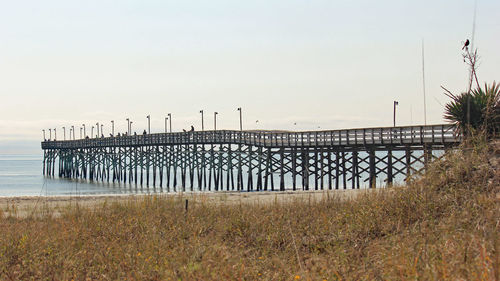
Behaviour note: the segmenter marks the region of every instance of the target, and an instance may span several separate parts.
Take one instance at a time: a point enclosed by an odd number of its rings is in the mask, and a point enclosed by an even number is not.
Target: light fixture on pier
[[[200,110],[201,116],[201,130],[204,131],[204,111],[202,110]]]
[[[152,133],[151,132],[150,127],[150,118],[151,120],[150,115],[146,115],[148,116],[146,117],[148,120],[148,134]]]
[[[393,118],[393,125],[395,128],[396,124],[396,106],[398,106],[398,101],[394,101]]]
[[[237,109],[239,112],[240,130],[241,132],[242,130],[242,109],[243,108],[239,107]]]
[[[169,122],[170,126],[170,133],[172,133],[172,118],[171,113],[166,114],[168,115]]]
[[[214,131],[218,130],[217,129],[217,125],[216,127],[217,123],[217,118],[218,112],[214,112]]]

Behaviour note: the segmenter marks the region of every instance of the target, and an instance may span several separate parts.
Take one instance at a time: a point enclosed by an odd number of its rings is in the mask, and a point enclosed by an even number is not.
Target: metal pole
[[[170,126],[170,133],[172,133],[172,120],[171,113],[168,113],[169,122]]]
[[[46,140],[46,136],[44,128],[42,131],[43,131],[43,136],[44,142]]]
[[[240,131],[242,131],[242,109],[240,106],[237,110],[239,111],[240,119]]]
[[[396,106],[398,105],[398,101],[394,101],[393,117],[393,126],[396,127]]]
[[[130,121],[130,134],[132,134],[132,125],[133,121]]]
[[[66,139],[65,127],[63,125],[62,129],[63,127],[63,140],[67,140]]]
[[[96,125],[97,135],[96,133],[97,138],[98,138],[100,134],[99,133],[99,124],[97,121]]]
[[[52,129],[49,129],[49,140],[53,139],[52,138],[51,136],[52,134]]]
[[[130,119],[128,118],[126,118],[127,124],[127,134],[130,135]]]
[[[112,128],[112,136],[114,136],[114,120],[111,120]]]
[[[218,130],[217,129],[216,124],[217,126],[217,116],[218,112],[214,112],[214,131]]]
[[[54,128],[54,140],[58,139],[57,138],[56,132],[56,128]]]
[[[73,140],[75,140],[75,129],[73,125],[70,127],[72,127],[73,133]]]
[[[103,124],[99,125],[101,126],[101,136],[103,136],[104,135],[103,130]]]
[[[85,124],[82,124],[83,128],[84,136],[85,139],[86,137],[86,128]]]
[[[422,74],[423,92],[423,96],[424,114],[424,125],[427,125],[426,120],[426,98],[425,73],[425,69],[424,50],[424,39],[422,39]]]
[[[148,134],[150,134],[151,133],[150,128],[150,115],[147,116],[148,122]]]
[[[91,138],[94,138],[93,132],[94,126],[92,126],[91,129]]]
[[[83,128],[81,126],[80,128],[80,139],[82,139],[82,132]]]
[[[201,128],[203,132],[204,130],[204,111],[202,110],[200,110],[201,116]]]
[[[165,133],[169,132],[167,130],[167,125],[168,117],[165,117]]]

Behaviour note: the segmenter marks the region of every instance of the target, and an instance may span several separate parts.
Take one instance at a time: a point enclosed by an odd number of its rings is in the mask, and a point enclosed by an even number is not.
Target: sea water
[[[77,180],[60,178],[44,177],[42,173],[43,156],[39,155],[0,155],[0,197],[27,196],[52,196],[65,195],[69,196],[80,195],[117,194],[142,193],[149,193],[157,191],[156,189],[143,187],[138,187],[117,183],[112,183],[90,182],[83,180]]]

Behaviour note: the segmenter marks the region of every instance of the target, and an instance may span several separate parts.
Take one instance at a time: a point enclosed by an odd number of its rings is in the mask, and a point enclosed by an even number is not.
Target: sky
[[[424,124],[422,73],[422,41],[424,41],[427,124],[443,123],[443,106],[448,100],[440,86],[444,86],[456,93],[466,90],[468,70],[462,59],[462,43],[472,35],[475,0],[409,1],[264,0],[240,1],[218,0],[204,1],[132,0],[40,1],[0,1],[0,154],[39,152],[43,129],[56,128],[58,140],[63,138],[63,128],[75,126],[77,138],[83,123],[88,128],[97,123],[104,124],[104,133],[109,135],[112,119],[118,132],[126,131],[128,117],[133,121],[133,131],[142,132],[147,126],[146,116],[150,114],[152,132],[164,132],[164,118],[171,112],[173,131],[188,130],[192,124],[197,131],[202,128],[200,110],[204,110],[205,130],[213,129],[213,113],[217,110],[217,129],[239,129],[238,107],[242,108],[244,129],[320,130],[382,126],[393,126],[393,101],[398,101],[397,125]],[[481,83],[499,81],[500,49],[500,0],[477,0],[476,21],[474,44],[480,56],[480,65],[477,72]]]

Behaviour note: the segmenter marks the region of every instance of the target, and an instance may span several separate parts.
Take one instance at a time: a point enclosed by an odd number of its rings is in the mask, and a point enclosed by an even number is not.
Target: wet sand
[[[359,189],[357,190],[336,190],[314,191],[299,191],[271,192],[267,191],[255,192],[193,192],[162,194],[142,195],[133,194],[127,195],[94,195],[72,196],[45,196],[35,197],[31,196],[19,197],[0,197],[0,209],[4,216],[25,217],[31,215],[39,215],[44,210],[50,209],[56,217],[60,210],[70,205],[78,204],[79,207],[94,208],[106,203],[140,200],[149,196],[157,196],[163,198],[172,198],[181,200],[188,199],[190,204],[204,203],[213,204],[267,204],[289,202],[293,202],[297,200],[319,200],[329,198],[349,199],[365,193],[376,192],[376,190]]]

